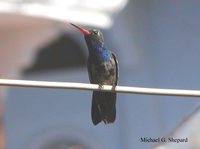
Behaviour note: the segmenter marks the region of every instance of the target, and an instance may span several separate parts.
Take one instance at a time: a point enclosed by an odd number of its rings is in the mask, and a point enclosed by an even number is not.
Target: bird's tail
[[[112,123],[115,121],[116,115],[116,93],[107,92],[103,92],[95,91],[93,92],[92,103],[92,120],[94,125],[96,125],[100,122],[103,121],[105,124]]]

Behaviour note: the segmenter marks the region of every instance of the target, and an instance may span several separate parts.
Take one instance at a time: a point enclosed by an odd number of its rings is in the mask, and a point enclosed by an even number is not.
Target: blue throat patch
[[[101,47],[97,49],[102,53],[103,58],[105,61],[109,61],[109,56],[107,51]]]
[[[109,54],[107,50],[103,49],[105,48],[100,45],[98,44],[100,43],[93,42],[93,45],[95,48],[96,49],[102,54],[103,60],[108,61],[110,60]]]

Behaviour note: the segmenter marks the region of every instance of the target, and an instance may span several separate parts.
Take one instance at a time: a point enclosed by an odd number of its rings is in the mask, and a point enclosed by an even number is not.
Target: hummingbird
[[[88,30],[74,24],[70,23],[73,26],[79,30],[83,34],[89,51],[89,55],[87,63],[88,72],[89,76],[90,83],[94,84],[98,84],[101,88],[104,85],[112,85],[113,87],[117,86],[119,76],[119,72],[118,61],[115,54],[109,50],[105,47],[103,35],[101,31],[96,29],[94,29]],[[91,111],[92,121],[94,125],[96,125],[102,121],[106,124],[112,123],[115,121],[116,115],[116,93],[112,92],[93,91],[92,100],[92,106]]]

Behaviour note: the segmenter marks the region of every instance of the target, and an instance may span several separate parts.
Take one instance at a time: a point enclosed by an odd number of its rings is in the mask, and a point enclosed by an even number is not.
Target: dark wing
[[[112,54],[113,58],[115,62],[116,70],[116,80],[115,85],[117,85],[119,77],[119,68],[118,61],[115,54],[113,52]]]

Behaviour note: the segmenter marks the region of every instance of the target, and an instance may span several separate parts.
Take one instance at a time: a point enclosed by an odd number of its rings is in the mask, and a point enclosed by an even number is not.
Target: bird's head
[[[82,32],[84,36],[87,43],[88,44],[96,43],[99,44],[103,45],[104,41],[102,32],[100,30],[94,29],[88,30],[78,26],[74,24],[70,23],[70,24],[76,28],[81,32]]]

